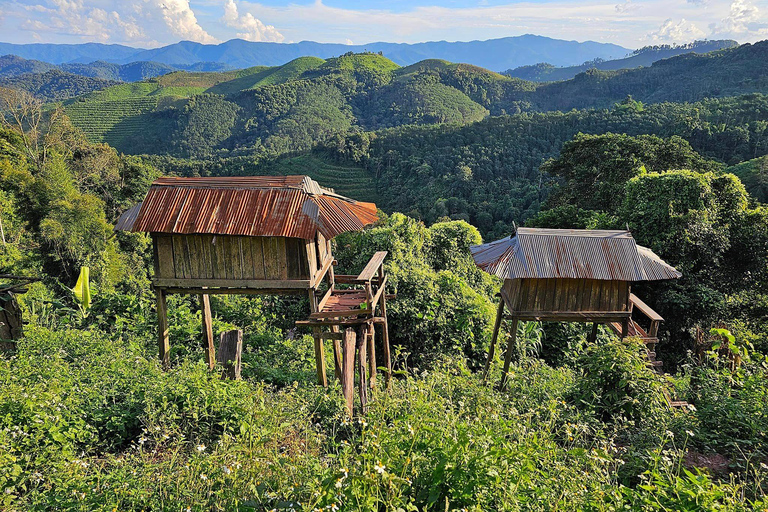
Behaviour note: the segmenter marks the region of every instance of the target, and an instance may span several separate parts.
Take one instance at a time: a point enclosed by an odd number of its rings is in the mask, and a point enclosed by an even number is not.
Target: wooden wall
[[[157,278],[195,279],[272,280],[310,280],[317,269],[317,254],[315,242],[296,238],[274,237],[252,237],[225,235],[175,235],[156,233],[152,235],[154,240],[155,274]]]
[[[625,281],[618,281],[579,279],[516,279],[504,281],[504,288],[509,298],[515,311],[570,312],[599,311],[606,312],[629,311],[629,296],[630,290],[629,283]]]

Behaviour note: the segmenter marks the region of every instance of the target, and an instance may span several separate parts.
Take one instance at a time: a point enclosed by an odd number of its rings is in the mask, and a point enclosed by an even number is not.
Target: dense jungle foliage
[[[0,354],[0,509],[12,511],[345,510],[575,510],[768,510],[768,210],[760,203],[764,156],[768,151],[768,100],[760,94],[652,106],[624,96],[608,109],[519,114],[451,124],[395,126],[388,121],[402,114],[391,99],[437,81],[448,103],[461,110],[463,101],[437,75],[461,76],[468,69],[433,61],[433,71],[392,67],[368,53],[334,61],[304,60],[276,78],[274,68],[237,72],[242,84],[308,73],[313,77],[224,97],[200,94],[176,106],[190,122],[183,124],[147,109],[151,130],[183,130],[184,137],[168,139],[192,160],[167,155],[130,156],[88,139],[62,109],[3,91],[3,111],[14,113],[0,130],[0,273],[40,276],[19,299],[28,325],[14,352]],[[385,264],[395,298],[388,306],[396,373],[390,392],[380,378],[368,414],[347,418],[337,382],[325,389],[316,385],[312,337],[293,323],[307,316],[308,303],[300,298],[212,296],[215,334],[235,327],[244,331],[243,381],[222,380],[204,364],[198,298],[170,297],[171,368],[163,370],[157,358],[151,246],[147,235],[112,231],[117,216],[141,199],[156,176],[286,173],[318,175],[322,183],[384,207],[378,222],[364,231],[341,235],[333,241],[339,273],[357,273],[377,249],[389,251]],[[489,383],[481,382],[500,282],[474,266],[468,247],[512,233],[513,221],[534,226],[631,229],[637,240],[683,272],[681,280],[632,288],[665,317],[658,353],[670,375],[661,376],[647,367],[640,343],[601,328],[595,343],[588,343],[586,325],[520,324],[506,390],[498,390],[502,357],[497,350]],[[137,93],[158,103],[179,101],[167,89],[229,87],[209,74],[172,73],[153,83],[126,84],[96,93],[117,103]],[[255,147],[230,153],[196,152],[196,146],[229,140],[244,112],[257,112],[245,132]],[[71,289],[84,265],[91,269],[92,306],[81,304]],[[350,103],[340,84],[364,99],[381,98],[371,112],[392,107],[391,116],[363,118],[365,103]],[[434,108],[412,111],[424,123],[440,122]],[[683,409],[668,407],[665,392],[692,405]],[[511,337],[505,323],[500,346]],[[328,345],[326,367],[334,368]]]

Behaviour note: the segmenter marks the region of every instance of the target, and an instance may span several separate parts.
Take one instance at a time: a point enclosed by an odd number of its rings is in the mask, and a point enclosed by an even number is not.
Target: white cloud
[[[140,45],[155,46],[159,44],[154,38],[160,36],[170,36],[175,40],[183,39],[204,43],[215,43],[219,41],[200,26],[188,0],[98,0],[49,0],[33,4],[20,4],[22,11],[14,13],[19,19],[19,29],[57,35],[66,34],[79,37],[82,41],[114,42],[129,43]]]
[[[671,43],[683,43],[692,41],[698,38],[703,38],[706,34],[693,23],[681,18],[680,22],[675,22],[671,19],[666,19],[658,30],[648,34],[647,38],[653,41]]]
[[[191,8],[188,0],[152,0],[153,4],[162,11],[164,22],[173,34],[183,39],[203,43],[217,43],[219,41],[200,26],[194,12]]]
[[[224,15],[222,19],[227,26],[243,31],[236,33],[237,37],[250,41],[265,41],[280,42],[284,40],[283,36],[273,25],[266,25],[261,21],[253,16],[249,11],[241,15],[234,0],[226,0],[224,8]]]
[[[768,20],[762,17],[757,6],[747,0],[735,0],[731,3],[729,15],[717,23],[710,24],[710,28],[713,36],[727,37],[760,36],[768,36]]]

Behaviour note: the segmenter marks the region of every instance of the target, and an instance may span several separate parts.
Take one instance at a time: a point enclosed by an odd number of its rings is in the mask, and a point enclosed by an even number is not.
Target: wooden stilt
[[[321,334],[318,327],[313,328],[314,338],[314,348],[316,360],[316,370],[319,384],[324,387],[328,385],[327,380],[325,358],[324,348],[322,339],[319,335]],[[317,312],[318,304],[314,289],[308,290],[311,313]]]
[[[591,332],[588,338],[588,343],[592,344],[596,341],[596,337],[598,332],[598,324],[597,322],[593,322]]]
[[[379,302],[381,312],[380,313],[384,320],[382,332],[382,339],[385,362],[386,370],[385,379],[385,383],[388,390],[391,389],[392,367],[391,353],[390,348],[387,317],[386,302],[386,293],[382,293]],[[379,282],[382,283],[384,278],[383,267],[379,269]]]
[[[516,341],[517,332],[518,324],[518,319],[514,319],[511,327],[512,331],[511,337],[510,337],[507,349],[504,363],[502,376],[500,382],[500,389],[503,390],[505,389],[507,382],[509,369],[511,361],[512,355]]]
[[[337,380],[341,381],[342,377],[342,347],[341,340],[334,338],[332,341],[333,345],[334,365],[334,373]],[[332,326],[332,333],[339,333],[339,326],[336,325]]]
[[[240,330],[231,330],[226,332],[221,333],[219,347],[218,362],[223,366],[222,378],[237,380],[241,379],[241,361],[243,332]]]
[[[169,332],[167,314],[166,295],[164,290],[160,288],[156,288],[158,327],[158,333],[159,355],[161,361],[164,367],[168,369],[170,362],[170,351]]]
[[[342,392],[345,399],[348,412],[351,418],[353,414],[354,394],[354,362],[356,343],[356,332],[354,328],[350,327],[344,330],[342,368],[343,366],[341,382],[342,386]]]
[[[503,298],[500,297],[495,321],[493,331],[491,342],[489,349],[488,355],[483,374],[483,383],[487,382],[487,378],[490,370],[490,366],[495,355],[495,347],[504,313],[505,304]]]
[[[213,334],[212,318],[209,295],[207,294],[200,294],[200,300],[202,321],[203,337],[203,345],[205,352],[205,358],[210,370],[214,368],[216,362]]]
[[[367,326],[366,332],[368,357],[369,387],[374,390],[376,384],[376,377],[377,371],[376,360],[375,337],[375,328],[373,322]]]
[[[366,352],[367,344],[367,329],[364,325],[357,328],[357,338],[356,342],[357,348],[357,356],[359,379],[359,395],[361,407],[361,414],[365,414],[367,411],[368,393],[368,384],[366,374],[367,356]]]
[[[627,337],[628,333],[629,322],[629,318],[625,318],[622,320],[621,327],[621,339],[623,339]]]

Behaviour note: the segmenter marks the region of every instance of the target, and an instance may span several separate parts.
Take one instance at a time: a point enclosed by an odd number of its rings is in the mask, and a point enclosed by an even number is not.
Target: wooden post
[[[512,334],[509,341],[506,353],[503,371],[500,383],[500,389],[503,390],[505,389],[507,382],[507,376],[509,369],[511,361],[512,354],[516,341],[517,332],[518,328],[518,319],[514,319],[512,325]]]
[[[201,294],[200,297],[203,335],[203,345],[205,352],[205,359],[210,369],[215,368],[216,359],[213,335],[212,316],[211,314],[210,299],[208,294]]]
[[[333,344],[334,366],[334,370],[335,378],[341,382],[343,373],[342,352],[342,345],[341,340],[335,338],[332,340]],[[332,328],[332,332],[335,334],[340,332],[339,326],[334,325]]]
[[[624,318],[621,324],[622,328],[621,335],[621,339],[623,339],[627,337],[628,333],[629,322],[630,318]]]
[[[241,377],[241,361],[243,332],[240,330],[231,330],[220,334],[219,352],[217,356],[217,360],[224,368],[222,374],[222,378],[226,378],[238,381]]]
[[[366,335],[368,347],[367,346],[368,357],[369,385],[371,389],[374,389],[376,385],[376,376],[377,370],[376,361],[375,338],[375,327],[373,323],[370,323],[366,329]]]
[[[592,344],[596,341],[596,337],[598,332],[598,324],[597,322],[593,322],[592,329],[590,334],[588,338],[588,343]]]
[[[168,369],[170,362],[170,352],[169,331],[167,314],[166,293],[162,288],[156,288],[157,311],[158,323],[158,334],[159,356],[163,366]]]
[[[314,340],[314,348],[316,360],[316,367],[318,382],[321,386],[326,387],[328,386],[327,380],[325,358],[324,348],[322,339],[320,336],[321,333],[319,328],[315,327],[313,328]],[[314,289],[310,288],[308,292],[311,312],[314,313],[318,310],[318,304]]]
[[[342,385],[342,392],[345,399],[348,412],[351,418],[353,414],[354,382],[354,361],[356,342],[356,330],[350,327],[344,331],[343,348],[343,357],[342,362],[343,366],[341,383]]]
[[[386,306],[386,290],[380,295],[379,303],[381,311],[381,315],[384,319],[382,334],[382,338],[385,362],[386,370],[385,379],[385,383],[388,390],[391,389],[392,365],[388,329],[388,324]],[[379,283],[383,283],[384,276],[383,265],[379,270]]]
[[[494,325],[491,343],[489,349],[488,357],[485,366],[483,374],[483,383],[486,382],[495,353],[495,348],[504,312],[505,304],[503,299],[501,296],[499,300],[499,305],[497,309],[497,313]]]
[[[364,325],[357,328],[357,346],[359,382],[359,395],[361,407],[361,414],[365,414],[367,411],[368,394],[368,384],[366,376],[366,350],[367,342],[366,337],[367,329]]]

